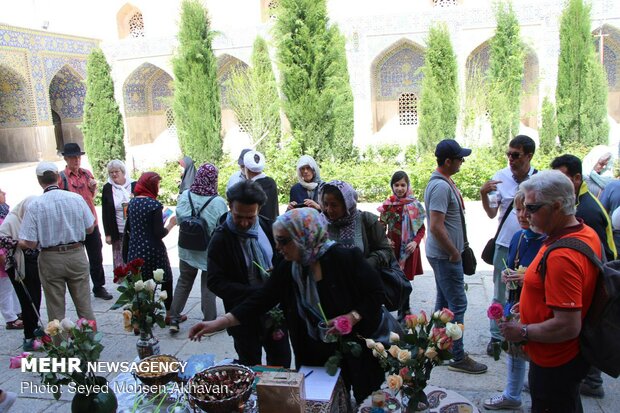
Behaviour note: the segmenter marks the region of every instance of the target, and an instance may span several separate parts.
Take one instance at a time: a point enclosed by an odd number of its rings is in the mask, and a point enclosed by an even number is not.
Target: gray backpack
[[[179,235],[178,246],[187,250],[200,251],[206,251],[210,241],[210,232],[206,221],[202,218],[200,214],[215,197],[213,196],[196,212],[192,201],[191,192],[188,192],[188,196],[191,209],[191,216],[183,219],[179,225]]]

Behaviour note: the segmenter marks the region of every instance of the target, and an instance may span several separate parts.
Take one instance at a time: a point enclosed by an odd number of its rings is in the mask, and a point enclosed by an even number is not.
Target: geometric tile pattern
[[[484,43],[479,46],[473,51],[470,54],[467,58],[466,63],[466,72],[468,76],[472,74],[475,69],[476,69],[482,74],[486,77],[487,72],[489,67],[489,63],[490,49],[489,41],[485,41]]]
[[[52,109],[58,114],[63,121],[81,121],[83,114],[83,110],[86,88],[81,78],[71,69],[66,65],[58,71],[51,82],[49,95]]]
[[[604,25],[602,29],[603,35],[605,35],[603,43],[603,64],[607,75],[607,79],[609,90],[620,90],[620,32],[616,29],[608,25]],[[600,45],[600,37],[595,37],[595,47],[598,56]],[[594,36],[599,35],[599,27],[592,32]]]
[[[140,116],[150,114],[164,114],[166,110],[170,105],[169,98],[173,95],[172,82],[172,77],[162,69],[150,63],[144,63],[135,69],[127,79],[123,88],[123,93],[125,105],[125,111],[127,116]]]
[[[50,84],[56,75],[63,67],[68,66],[74,71],[75,75],[84,79],[86,75],[86,60],[92,49],[98,46],[98,41],[94,39],[81,38],[21,28],[0,24],[0,65],[5,65],[14,71],[23,74],[25,91],[27,95],[27,109],[30,113],[31,123],[39,125],[51,125]],[[3,58],[10,52],[21,52],[27,57],[21,61],[12,61],[6,62]],[[77,110],[72,110],[71,116],[77,116]],[[80,100],[76,94],[76,100]]]
[[[399,125],[418,125],[417,96],[413,93],[404,93],[400,95],[398,100],[399,104]]]
[[[387,100],[391,101],[398,100],[400,95],[404,93],[419,93],[423,76],[419,70],[424,64],[424,50],[420,47],[408,41],[401,41],[384,53],[375,66],[375,72],[373,75],[374,82],[373,87],[377,101]]]
[[[226,54],[218,57],[217,66],[217,80],[220,87],[220,102],[222,110],[229,109],[228,88],[228,81],[234,70],[244,71],[248,69],[248,65],[242,61],[232,56]]]

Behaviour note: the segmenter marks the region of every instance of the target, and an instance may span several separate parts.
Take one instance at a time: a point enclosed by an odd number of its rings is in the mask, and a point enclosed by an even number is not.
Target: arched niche
[[[394,123],[400,126],[412,126],[417,125],[417,107],[423,75],[419,69],[424,65],[424,48],[410,40],[402,39],[389,47],[376,57],[371,66],[371,81],[373,124],[373,132],[378,132],[389,123]]]
[[[34,123],[34,110],[29,89],[25,79],[19,73],[4,65],[0,65],[0,128],[11,128],[32,126]]]
[[[603,65],[606,73],[608,86],[608,113],[615,121],[620,123],[620,30],[612,25],[606,24],[591,32],[594,36],[596,49],[600,59],[601,47],[600,39],[603,34],[603,44]]]
[[[217,58],[217,77],[220,90],[220,97],[222,121],[222,135],[225,136],[231,131],[240,131],[241,128],[234,112],[229,106],[228,93],[228,81],[234,70],[247,70],[248,66],[246,63],[237,58],[227,54],[225,54]]]
[[[127,2],[117,13],[117,26],[119,38],[120,39],[131,37],[135,38],[144,37],[144,22],[142,12],[135,6]]]
[[[142,64],[131,73],[125,81],[123,87],[124,106],[125,116],[128,127],[128,139],[131,146],[153,142],[161,133],[169,132],[167,112],[171,105],[173,93],[173,79],[167,72],[155,65],[147,62]]]
[[[64,65],[54,76],[50,82],[49,91],[50,108],[52,112],[54,124],[56,139],[57,151],[60,151],[65,143],[76,142],[83,146],[83,134],[79,127],[83,119],[84,102],[86,91],[84,80],[78,72],[68,65]]]
[[[525,53],[524,70],[524,76],[522,82],[522,92],[520,112],[521,122],[529,128],[538,129],[539,85],[539,70],[540,72],[538,57],[533,49],[526,47]]]

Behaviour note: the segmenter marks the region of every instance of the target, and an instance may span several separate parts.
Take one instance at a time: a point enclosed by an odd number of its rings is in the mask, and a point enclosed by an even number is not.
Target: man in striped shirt
[[[78,317],[95,320],[90,298],[89,265],[85,252],[83,242],[87,234],[92,233],[95,226],[95,219],[88,206],[80,195],[58,189],[58,169],[53,163],[41,162],[36,169],[37,179],[44,192],[41,196],[33,200],[28,207],[21,226],[19,236],[20,247],[34,249],[38,246],[41,250],[39,257],[39,273],[46,302],[49,320],[62,320],[65,316],[65,296],[67,287],[77,310]]]

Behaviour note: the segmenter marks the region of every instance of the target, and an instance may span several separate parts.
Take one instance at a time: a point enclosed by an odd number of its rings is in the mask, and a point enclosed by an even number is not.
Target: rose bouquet
[[[115,268],[114,273],[114,282],[120,284],[117,290],[121,293],[115,304],[110,309],[116,309],[123,308],[124,327],[126,331],[132,331],[132,329],[139,329],[142,334],[152,335],[152,328],[155,323],[162,328],[165,328],[165,314],[163,302],[167,297],[167,292],[163,290],[157,291],[157,286],[163,281],[164,273],[162,269],[153,270],[153,278],[145,281],[142,279],[141,268],[144,264],[144,260],[137,258],[126,265]]]
[[[58,386],[50,387],[56,390],[53,394],[56,401],[61,397],[60,385],[66,385],[72,383],[79,385],[95,385],[100,381],[88,367],[88,362],[97,362],[104,347],[101,343],[102,334],[96,331],[96,321],[82,318],[75,323],[71,319],[66,318],[61,321],[55,320],[50,321],[45,329],[45,334],[41,339],[48,358],[65,361],[70,358],[80,359],[79,370],[72,371],[68,369],[65,371],[40,373],[43,384]],[[24,353],[11,359],[11,368],[21,368],[22,358],[30,358],[29,353]]]
[[[512,320],[516,316],[512,313],[518,311],[518,303],[514,304],[511,302],[507,302],[504,306],[500,303],[494,302],[489,307],[487,311],[487,316],[498,324]],[[525,357],[521,343],[508,342],[504,339],[501,343],[497,342],[493,342],[493,356],[496,361],[500,359],[501,349],[512,355],[523,357]]]
[[[423,310],[418,315],[410,314],[405,317],[406,332],[402,337],[395,333],[390,334],[391,345],[387,350],[382,343],[366,338],[366,345],[379,360],[382,366],[388,373],[387,382],[390,389],[395,392],[400,392],[408,398],[407,405],[410,409],[415,410],[428,405],[428,400],[424,391],[433,368],[452,358],[451,350],[453,346],[453,340],[462,339],[463,325],[451,322],[455,316],[449,309],[445,308],[434,313],[430,319]]]

